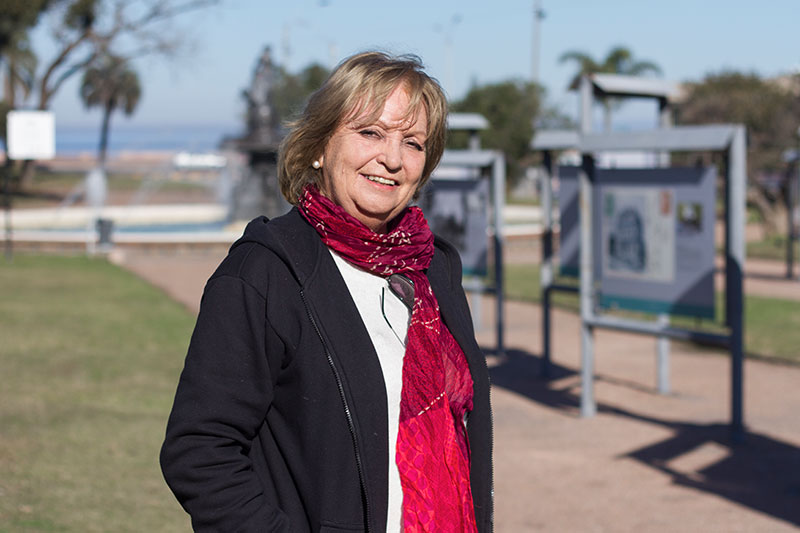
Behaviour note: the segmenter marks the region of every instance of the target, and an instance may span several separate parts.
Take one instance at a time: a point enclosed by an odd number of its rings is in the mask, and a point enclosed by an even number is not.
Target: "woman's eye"
[[[369,129],[364,129],[366,130],[362,130],[359,132],[362,136],[371,138],[375,138],[379,137],[377,131]]]
[[[408,145],[415,149],[415,150],[422,151],[424,150],[424,148],[421,144],[416,141],[412,140],[407,140],[409,141],[406,141]]]

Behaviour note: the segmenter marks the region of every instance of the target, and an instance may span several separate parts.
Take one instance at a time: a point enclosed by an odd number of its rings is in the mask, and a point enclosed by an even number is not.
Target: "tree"
[[[172,57],[180,50],[183,43],[183,34],[170,25],[182,14],[218,3],[219,0],[33,0],[44,7],[52,29],[51,37],[55,46],[55,54],[42,63],[42,70],[37,79],[38,109],[44,110],[48,108],[53,97],[68,79],[80,73],[104,56],[115,56],[128,61],[147,55],[157,54]],[[33,166],[27,161],[23,168],[22,187],[29,186],[33,173]],[[31,0],[10,0],[13,2],[30,2]]]
[[[522,169],[531,153],[529,145],[534,131],[534,120],[539,114],[542,97],[542,88],[535,84],[518,80],[510,80],[497,83],[472,87],[463,99],[455,102],[451,105],[452,111],[480,113],[489,121],[489,128],[480,133],[483,147],[503,150],[507,161],[507,172],[510,184],[514,182],[522,175]],[[454,132],[448,141],[448,147],[457,148],[466,146],[466,135],[461,132]]]
[[[685,96],[677,109],[677,122],[683,124],[740,123],[746,125],[748,140],[748,203],[760,213],[767,234],[786,234],[787,229],[784,190],[780,183],[785,166],[782,155],[786,150],[795,147],[797,142],[796,132],[800,119],[800,76],[786,76],[780,80],[764,80],[754,73],[724,71],[707,75],[702,81],[685,84]]]
[[[297,75],[290,74],[282,68],[278,68],[278,80],[272,92],[272,104],[276,113],[280,120],[287,121],[291,119],[301,112],[309,96],[315,91],[320,88],[329,75],[328,69],[321,65],[314,63],[307,66]]]
[[[30,46],[27,36],[23,37],[14,41],[13,45],[6,48],[3,58],[5,66],[3,94],[4,98],[12,107],[16,107],[18,91],[22,91],[22,101],[26,100],[31,93],[35,82],[36,69],[38,61]]]
[[[616,46],[610,50],[604,59],[598,62],[585,52],[577,51],[566,51],[558,60],[562,63],[571,61],[579,64],[579,69],[576,76],[599,73],[640,76],[650,73],[661,74],[661,69],[653,62],[645,60],[635,60],[631,50],[622,46]],[[611,110],[620,103],[607,98],[603,101],[604,109],[604,127],[606,131],[611,130]]]
[[[28,99],[34,84],[37,59],[29,47],[27,37],[15,39],[8,43],[2,56],[2,62],[0,66],[4,66],[3,79],[3,96],[0,100],[0,137],[5,143],[6,137],[6,121],[7,113],[17,107],[18,97],[21,93],[22,100]],[[8,172],[10,173],[11,161],[7,159],[5,165]]]
[[[71,0],[58,2],[49,12],[56,20],[52,36],[59,50],[47,64],[39,81],[39,108],[46,110],[52,97],[67,79],[82,71],[99,58],[111,54],[129,61],[150,54],[175,55],[182,43],[182,35],[168,26],[175,18],[184,13],[217,3],[217,0]]]
[[[47,9],[52,2],[49,0],[4,0],[0,6],[0,57],[4,56],[6,51],[9,47],[13,49],[15,41],[24,36],[25,32],[36,24],[41,13]]]
[[[128,62],[124,58],[108,55],[100,58],[84,72],[80,90],[81,98],[87,108],[98,107],[102,108],[103,117],[98,152],[98,163],[101,168],[105,167],[110,121],[112,113],[117,109],[122,109],[126,115],[131,115],[137,106],[141,96],[141,88],[138,76],[129,66]]]
[[[3,70],[3,91],[0,103],[0,123],[3,127],[0,136],[4,141],[6,136],[5,124],[7,112],[16,108],[20,92],[23,100],[28,97],[34,85],[37,60],[31,48],[26,32],[35,25],[41,13],[48,7],[50,0],[8,0],[0,4],[0,66]],[[6,161],[6,166],[9,167],[10,161]]]

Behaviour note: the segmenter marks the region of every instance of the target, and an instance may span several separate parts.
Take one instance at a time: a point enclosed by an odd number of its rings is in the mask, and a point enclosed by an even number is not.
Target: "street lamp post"
[[[800,194],[800,143],[792,158],[792,159],[797,168],[797,175],[794,176],[790,173],[787,178],[786,189],[786,198],[788,226],[787,231],[787,271],[786,276],[790,280],[793,276],[794,258],[795,254],[794,249],[795,242],[798,236],[795,227],[795,212]],[[797,130],[798,139],[800,139],[800,126]]]
[[[545,13],[541,6],[541,0],[534,0],[533,15],[532,47],[531,52],[531,81],[534,83],[538,83],[539,77],[539,55],[541,39],[541,20],[545,18]]]
[[[448,25],[446,27],[440,24],[434,25],[434,30],[438,33],[442,33],[444,37],[444,50],[445,72],[445,88],[451,98],[454,90],[453,85],[453,68],[452,47],[453,41],[452,37],[455,26],[459,24],[461,20],[461,15],[457,13],[452,15]]]

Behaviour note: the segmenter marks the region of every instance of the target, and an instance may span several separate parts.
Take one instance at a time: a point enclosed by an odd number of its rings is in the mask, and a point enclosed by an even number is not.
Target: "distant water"
[[[234,125],[140,125],[133,126],[122,124],[115,127],[113,120],[109,138],[109,151],[112,155],[119,152],[162,151],[180,151],[203,152],[216,150],[224,137],[241,135],[241,128]],[[56,125],[56,151],[58,155],[73,155],[85,152],[95,153],[99,143],[100,128],[99,124],[95,126],[87,125]]]
[[[182,223],[140,225],[132,225],[114,226],[113,231],[117,233],[176,233],[209,232],[219,232],[224,230],[228,221],[217,221],[215,222]],[[86,231],[86,225],[78,226],[48,228],[42,231],[51,231],[56,233],[77,232]]]

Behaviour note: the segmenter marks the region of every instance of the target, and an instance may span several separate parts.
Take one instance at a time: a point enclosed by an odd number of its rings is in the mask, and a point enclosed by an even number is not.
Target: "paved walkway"
[[[600,330],[596,334],[596,398],[600,412],[591,420],[579,417],[579,324],[576,315],[556,310],[553,319],[554,377],[548,381],[539,377],[541,320],[539,306],[512,302],[507,304],[506,356],[490,356],[495,424],[496,529],[500,532],[534,531],[573,532],[779,532],[800,530],[800,368],[747,360],[745,367],[745,420],[749,433],[744,444],[732,445],[728,439],[729,399],[729,361],[721,354],[673,342],[671,360],[672,393],[660,396],[655,390],[655,341],[649,337]],[[115,259],[196,311],[203,286],[222,254],[141,255],[129,254]],[[800,299],[800,281],[784,279],[783,264],[748,260],[745,289],[751,293]],[[494,343],[492,303],[488,297],[482,304],[484,325],[477,335],[489,353]]]

